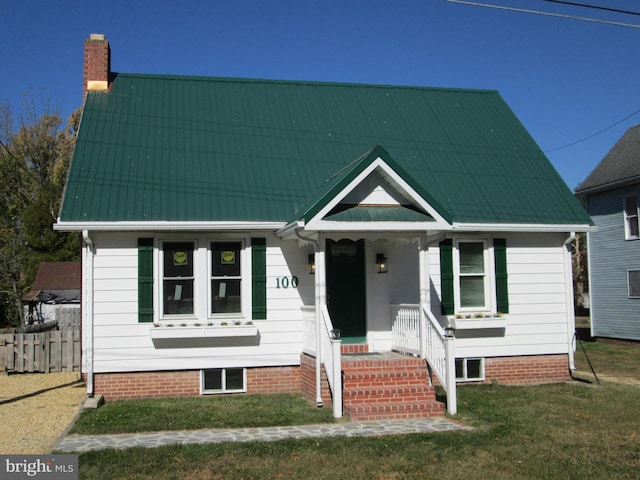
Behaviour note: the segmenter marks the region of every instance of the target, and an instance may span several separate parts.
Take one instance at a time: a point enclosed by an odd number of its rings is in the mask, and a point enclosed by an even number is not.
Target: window
[[[241,244],[238,242],[231,243],[211,243],[211,314],[232,313],[241,313],[241,291],[242,283],[240,259]]]
[[[194,242],[166,242],[163,246],[163,282],[162,286],[163,306],[163,311],[164,315],[194,315]]]
[[[266,239],[245,237],[229,239],[203,236],[187,238],[174,236],[164,239],[138,238],[138,322],[155,322],[165,320],[192,320],[203,323],[208,321],[223,322],[225,317],[231,317],[231,321],[250,320],[267,319]]]
[[[625,239],[638,239],[640,236],[638,218],[638,200],[637,196],[624,197],[625,232]]]
[[[458,247],[459,268],[458,275],[459,299],[459,305],[461,309],[486,309],[487,305],[487,292],[485,247],[483,242],[459,242]]]
[[[482,358],[458,358],[455,360],[456,380],[459,381],[480,381],[484,380],[484,362]]]
[[[224,368],[220,369],[210,369],[201,371],[201,394],[228,393],[237,393],[246,391],[246,369],[242,368]]]
[[[445,239],[439,243],[441,286],[441,314],[448,315],[482,313],[509,313],[509,301],[507,249],[507,243],[505,239],[493,239],[493,246],[489,245],[490,240],[454,239]]]
[[[640,298],[640,270],[627,270],[628,284],[628,298]]]

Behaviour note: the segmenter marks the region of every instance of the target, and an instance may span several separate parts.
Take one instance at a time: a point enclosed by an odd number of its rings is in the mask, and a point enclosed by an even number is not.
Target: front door
[[[343,240],[337,241],[327,240],[326,262],[327,278],[327,306],[334,328],[341,329],[343,343],[364,343],[366,339],[366,298],[364,252],[364,240],[355,241],[349,240]]]

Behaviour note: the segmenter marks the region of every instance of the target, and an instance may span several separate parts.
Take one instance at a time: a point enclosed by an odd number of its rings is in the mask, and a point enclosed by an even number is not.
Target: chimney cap
[[[90,34],[89,40],[102,41],[106,40],[105,39],[105,35],[103,34],[91,33],[93,34]]]

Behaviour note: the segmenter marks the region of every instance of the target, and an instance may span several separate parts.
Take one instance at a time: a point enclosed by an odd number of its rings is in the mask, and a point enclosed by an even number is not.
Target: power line
[[[640,108],[634,112],[630,114],[618,121],[613,124],[608,126],[603,129],[574,142],[561,146],[550,149],[543,151],[546,153],[552,152],[564,149],[578,144],[588,140],[609,130],[613,128],[639,113],[640,113]]]
[[[582,17],[564,14],[555,13],[536,10],[524,9],[476,2],[464,0],[446,0],[447,2],[473,6],[497,9],[502,10],[533,14],[570,19],[577,20],[620,26],[634,28],[640,28],[640,25],[593,18],[587,17]]]
[[[626,14],[640,16],[640,12],[631,11],[596,5],[587,4],[569,1],[567,0],[539,0],[545,2],[575,6],[610,12]]]

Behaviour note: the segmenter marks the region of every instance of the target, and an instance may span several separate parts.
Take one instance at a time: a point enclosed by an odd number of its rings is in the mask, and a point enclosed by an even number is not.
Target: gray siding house
[[[639,216],[640,194],[640,125],[629,129],[589,175],[576,189],[576,193],[585,199],[588,212],[598,228],[596,232],[588,232],[591,310],[591,332],[592,336],[640,341],[640,239]]]

